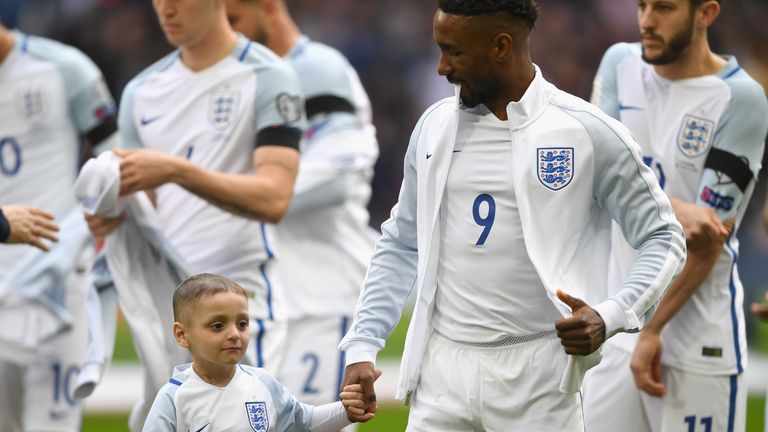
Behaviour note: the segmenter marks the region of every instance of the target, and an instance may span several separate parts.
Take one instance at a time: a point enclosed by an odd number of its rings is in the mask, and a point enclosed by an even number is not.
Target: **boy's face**
[[[227,291],[201,298],[186,311],[184,321],[174,323],[174,333],[180,345],[189,350],[195,363],[201,366],[212,366],[233,365],[239,362],[246,352],[249,340],[249,317],[246,297]]]

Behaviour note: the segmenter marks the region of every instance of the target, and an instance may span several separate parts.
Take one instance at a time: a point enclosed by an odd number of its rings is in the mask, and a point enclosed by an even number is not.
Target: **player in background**
[[[553,87],[529,55],[529,37],[540,12],[535,0],[439,0],[432,31],[441,54],[437,72],[455,85],[455,96],[439,101],[426,110],[414,129],[406,156],[400,197],[382,229],[350,328],[341,345],[348,357],[344,383],[362,383],[370,413],[377,410],[373,384],[376,356],[399,319],[409,293],[416,288],[416,304],[406,340],[396,397],[412,402],[407,431],[528,430],[584,431],[579,391],[584,372],[599,361],[598,347],[617,332],[636,331],[684,261],[684,237],[669,203],[650,170],[644,166],[628,130],[594,106]],[[604,274],[594,270],[607,266],[611,219],[617,220],[641,252],[619,293],[607,297]]]
[[[638,335],[622,335],[608,342],[604,359],[587,380],[585,395],[586,430],[597,431],[632,430],[643,431],[711,430],[724,431],[745,430],[746,389],[744,378],[747,358],[743,310],[743,292],[736,266],[739,248],[736,235],[755,185],[761,162],[768,123],[768,104],[763,89],[740,66],[734,56],[713,54],[708,44],[707,32],[720,12],[720,2],[713,0],[639,0],[637,13],[642,42],[633,44],[618,43],[605,53],[594,82],[592,102],[627,126],[641,145],[643,160],[656,174],[660,185],[668,195],[687,236],[688,258],[685,268],[660,303],[652,319]],[[609,277],[613,287],[624,276],[635,255],[615,228]]]
[[[173,332],[178,344],[190,352],[193,363],[177,366],[173,376],[156,397],[143,432],[204,431],[288,431],[335,432],[350,424],[341,401],[314,406],[299,402],[289,390],[263,369],[237,364],[244,355],[250,340],[248,302],[244,289],[229,279],[213,274],[199,274],[184,280],[175,291],[173,297],[174,322]],[[359,409],[363,402],[359,385],[352,385],[344,388],[340,395],[344,405]],[[368,421],[374,414],[368,414],[362,421]]]
[[[50,249],[42,240],[45,239],[56,242],[58,239],[55,234],[59,229],[55,223],[53,215],[39,208],[22,205],[4,205],[0,210],[0,243],[12,244],[23,243],[31,245],[45,251]]]
[[[97,149],[112,147],[116,129],[114,102],[107,89],[101,73],[91,60],[76,49],[53,41],[10,30],[0,25],[0,204],[8,211],[16,211],[6,204],[17,203],[43,208],[48,212],[35,217],[60,219],[76,208],[73,184],[77,174],[84,138]],[[33,364],[21,365],[0,361],[0,431],[80,431],[82,403],[73,396],[74,384],[86,351],[88,333],[84,309],[86,280],[90,252],[83,256],[76,268],[72,268],[68,277],[65,303],[74,327],[40,347],[41,358]],[[16,245],[0,248],[0,280],[10,273],[23,258],[34,250],[32,246]],[[37,229],[32,234],[53,240],[52,233]],[[29,242],[40,248],[50,247],[39,240]],[[54,230],[49,222],[44,222],[45,229]]]
[[[279,221],[289,207],[299,160],[298,148],[305,123],[300,83],[289,65],[266,48],[234,32],[227,19],[224,0],[154,0],[153,5],[167,40],[178,49],[148,68],[129,83],[124,91],[119,112],[119,129],[126,151],[115,151],[122,157],[120,194],[147,191],[154,195],[162,232],[188,263],[192,272],[214,272],[230,278],[249,291],[251,320],[254,342],[248,356],[254,365],[273,371],[280,363],[285,329],[280,300],[281,294],[272,274],[273,254],[270,223]],[[145,399],[135,407],[131,420],[132,431],[140,430],[157,388],[145,388]],[[89,226],[95,235],[105,235],[121,222],[120,218],[89,217]],[[175,365],[168,365],[169,376]]]
[[[340,339],[346,333],[377,233],[368,226],[369,215],[366,208],[371,192],[370,183],[378,150],[374,127],[371,123],[371,105],[357,74],[341,53],[302,34],[292,19],[284,0],[228,0],[228,15],[234,29],[267,46],[293,66],[301,82],[309,126],[301,145],[301,162],[291,206],[277,228],[280,252],[277,268],[284,290],[292,302],[286,312],[289,320],[286,357],[276,376],[302,401],[313,405],[336,400],[344,365],[344,356],[337,348]]]

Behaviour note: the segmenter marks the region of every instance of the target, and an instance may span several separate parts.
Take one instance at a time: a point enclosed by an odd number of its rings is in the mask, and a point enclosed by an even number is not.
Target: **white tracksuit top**
[[[527,252],[552,302],[564,316],[570,315],[570,309],[556,298],[556,290],[561,289],[593,306],[604,319],[608,338],[619,331],[637,331],[648,318],[662,294],[683,266],[685,258],[685,242],[682,230],[652,171],[643,164],[636,144],[625,127],[589,103],[559,90],[545,80],[537,66],[535,78],[520,101],[507,105],[508,122],[513,149],[513,187],[517,198]],[[436,285],[441,229],[438,216],[457,131],[459,88],[454,97],[441,100],[426,110],[415,127],[405,159],[404,178],[399,197],[390,217],[382,226],[383,235],[377,243],[350,330],[339,346],[347,352],[347,364],[375,360],[376,354],[396,324],[409,293],[416,286],[417,300],[407,335],[396,397],[402,399],[410,395],[418,383],[421,362],[432,329],[431,322]],[[612,297],[607,296],[606,278],[612,218],[618,223],[629,243],[640,251],[629,276]],[[561,382],[561,391],[578,392],[585,371],[599,362],[600,355],[598,351],[586,357],[572,356]],[[558,163],[558,153],[573,164],[566,167]]]

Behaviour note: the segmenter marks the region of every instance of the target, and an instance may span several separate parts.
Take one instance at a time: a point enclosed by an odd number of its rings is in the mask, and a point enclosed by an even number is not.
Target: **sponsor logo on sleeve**
[[[734,202],[734,198],[729,196],[723,195],[718,193],[709,187],[704,187],[701,192],[700,197],[701,200],[710,206],[715,209],[727,211],[731,210]]]
[[[546,187],[555,191],[562,189],[570,183],[574,175],[574,148],[537,148],[537,171],[540,182]]]
[[[276,101],[277,109],[283,119],[287,123],[295,122],[300,119],[303,111],[303,109],[300,96],[292,95],[284,92],[277,96]]]

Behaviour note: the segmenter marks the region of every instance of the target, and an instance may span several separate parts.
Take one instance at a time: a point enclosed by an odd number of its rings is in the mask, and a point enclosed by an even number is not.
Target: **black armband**
[[[101,123],[86,133],[86,137],[93,147],[97,146],[101,142],[109,137],[118,130],[115,115],[110,115],[104,119]]]
[[[302,132],[299,128],[284,126],[276,126],[263,129],[258,133],[256,141],[256,147],[266,145],[283,146],[299,150],[299,143],[302,137]]]
[[[323,95],[319,96],[315,96],[305,101],[305,109],[307,118],[310,118],[317,114],[339,112],[354,113],[355,109],[351,102],[346,99],[337,96],[329,95]]]
[[[10,235],[10,223],[3,213],[2,208],[0,208],[0,243],[4,243]]]
[[[745,160],[732,153],[716,148],[712,148],[709,153],[705,162],[704,167],[713,170],[717,172],[726,174],[739,188],[744,193],[753,177],[753,174]]]

